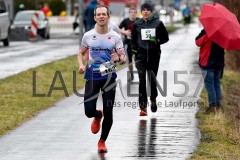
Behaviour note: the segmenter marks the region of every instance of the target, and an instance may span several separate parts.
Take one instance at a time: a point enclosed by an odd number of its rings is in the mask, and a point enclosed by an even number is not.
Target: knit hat
[[[150,10],[152,13],[153,9],[153,6],[152,5],[148,3],[144,3],[143,5],[142,3],[141,10],[141,11],[145,9]]]

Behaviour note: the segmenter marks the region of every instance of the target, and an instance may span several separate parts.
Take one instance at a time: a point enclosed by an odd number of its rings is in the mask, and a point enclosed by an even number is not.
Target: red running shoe
[[[91,126],[91,130],[93,134],[97,134],[99,131],[101,126],[101,122],[103,115],[103,111],[102,110],[98,110],[101,112],[102,116],[101,118],[94,118],[92,123]]]
[[[103,140],[99,140],[98,145],[98,152],[101,153],[106,153],[107,151],[106,144],[105,146],[105,141]]]
[[[141,107],[141,110],[139,116],[147,116],[147,108],[145,107]]]

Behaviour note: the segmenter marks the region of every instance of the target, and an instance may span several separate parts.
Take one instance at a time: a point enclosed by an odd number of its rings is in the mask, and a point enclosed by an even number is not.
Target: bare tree
[[[239,22],[240,20],[240,1],[238,0],[216,0],[214,1],[223,5],[237,16]]]

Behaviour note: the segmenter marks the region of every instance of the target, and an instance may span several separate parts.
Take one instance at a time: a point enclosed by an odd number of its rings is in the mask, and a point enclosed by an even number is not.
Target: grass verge
[[[201,131],[201,140],[197,150],[196,150],[194,154],[190,159],[193,160],[236,160],[240,158],[240,123],[239,114],[240,108],[239,110],[240,98],[240,73],[226,70],[223,77],[222,82],[223,100],[223,108],[215,114],[206,115],[204,112],[206,109],[206,105],[200,106],[200,110],[196,116],[200,121],[199,127]],[[204,89],[201,95],[200,104],[206,104],[207,100],[207,93]]]
[[[177,30],[178,28],[179,30],[179,27],[171,26],[166,26],[166,31],[167,29],[168,33],[171,33]]]
[[[66,84],[66,90],[69,95],[73,93],[73,76],[74,70],[76,73],[76,88],[79,89],[83,87],[84,83],[83,75],[79,75],[76,70],[78,69],[77,62],[77,55],[61,60],[44,65],[21,73],[7,78],[0,81],[1,96],[0,101],[0,136],[11,130],[15,128],[25,121],[31,118],[35,115],[40,111],[45,109],[52,105],[57,101],[66,96],[64,90],[57,90],[57,88],[52,88],[53,90],[50,89],[51,83],[54,87],[58,87],[62,88]],[[36,94],[45,94],[43,97],[35,96],[33,94],[33,71],[36,71]],[[53,77],[56,76],[56,80],[54,84]],[[64,81],[60,82],[60,77],[62,77]]]

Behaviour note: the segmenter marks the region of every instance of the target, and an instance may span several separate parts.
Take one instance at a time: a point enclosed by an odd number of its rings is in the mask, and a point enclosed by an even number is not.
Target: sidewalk
[[[122,97],[119,86],[118,85],[116,97],[116,105],[114,108],[114,120],[113,125],[106,143],[109,151],[105,154],[97,154],[97,142],[100,136],[100,131],[97,135],[93,135],[90,130],[91,119],[85,117],[83,104],[78,104],[83,101],[83,97],[78,97],[74,95],[64,99],[38,115],[15,130],[5,135],[0,138],[0,160],[96,160],[101,159],[116,160],[127,159],[125,160],[168,159],[176,160],[179,159],[185,159],[193,153],[199,142],[200,135],[197,126],[198,122],[195,118],[195,114],[198,110],[198,106],[183,106],[183,104],[196,102],[198,98],[192,96],[196,89],[201,76],[198,74],[190,74],[190,71],[200,71],[197,64],[198,58],[198,49],[195,45],[194,39],[201,30],[197,24],[192,24],[187,32],[183,28],[170,35],[170,41],[166,44],[162,46],[162,54],[160,62],[160,68],[157,79],[162,88],[163,86],[163,71],[167,71],[167,97],[163,97],[159,94],[157,101],[162,103],[158,108],[157,113],[152,114],[149,107],[148,110],[149,115],[146,117],[139,117],[139,109],[134,107],[134,103],[137,104],[137,97],[127,97],[127,79],[126,68],[118,72],[118,77],[122,82],[123,94],[126,100]],[[189,87],[189,91],[187,95],[183,97],[179,97],[173,96],[173,93],[180,94],[184,92],[184,84],[178,83],[174,83],[174,77],[177,82],[177,80],[186,82]],[[131,94],[137,94],[138,86],[131,84]],[[174,76],[174,71],[183,71],[187,74],[179,74],[178,77]],[[101,103],[101,98],[99,98],[98,105],[100,109]],[[136,77],[134,82],[139,81]],[[132,104],[128,107],[127,102]],[[170,106],[175,102],[175,106]],[[81,89],[80,93],[84,93]]]

